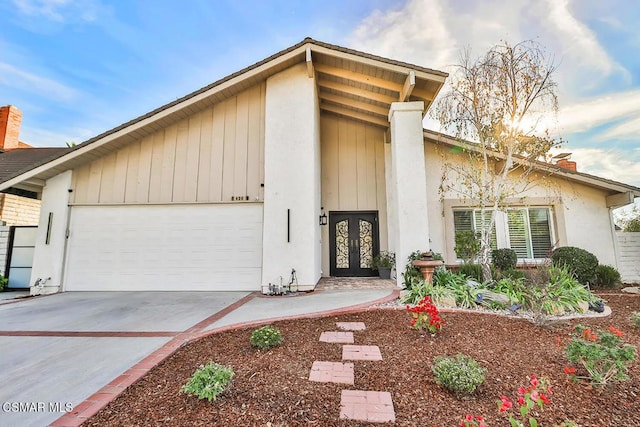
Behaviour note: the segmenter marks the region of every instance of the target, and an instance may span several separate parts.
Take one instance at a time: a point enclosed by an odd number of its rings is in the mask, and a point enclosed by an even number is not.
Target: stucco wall
[[[314,78],[308,77],[306,66],[302,64],[290,68],[267,79],[265,110],[265,171],[262,287],[267,291],[269,283],[288,283],[292,268],[296,270],[298,282],[301,289],[312,289],[320,278],[319,203],[320,174],[318,156],[319,132],[317,95]]]
[[[30,282],[32,286],[39,279],[47,280],[42,289],[31,287],[31,294],[50,293],[57,292],[60,288],[62,280],[63,264],[65,253],[65,246],[69,209],[69,192],[72,172],[69,170],[47,180],[42,195],[42,204],[35,250]],[[47,232],[49,228],[49,214],[51,214],[51,223],[49,239],[47,242]]]
[[[587,250],[596,255],[601,263],[616,266],[616,261],[613,236],[608,208],[606,206],[606,192],[555,176],[548,178],[508,201],[511,206],[550,206],[552,210],[553,234],[558,246],[576,246]],[[447,262],[455,261],[454,245],[453,218],[450,208],[465,206],[465,202],[453,191],[447,191],[442,201],[439,188],[442,183],[443,163],[453,161],[464,162],[464,156],[446,146],[439,146],[428,140],[425,143],[425,159],[427,174],[428,207],[430,226],[431,247],[434,251],[443,253]]]

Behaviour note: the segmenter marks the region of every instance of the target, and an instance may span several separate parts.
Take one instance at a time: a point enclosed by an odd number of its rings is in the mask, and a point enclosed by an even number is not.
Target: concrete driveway
[[[248,295],[248,292],[70,292],[42,297],[0,304],[0,426],[45,426],[57,419],[132,366],[182,332],[199,328],[194,326]],[[209,325],[204,321],[202,328]]]

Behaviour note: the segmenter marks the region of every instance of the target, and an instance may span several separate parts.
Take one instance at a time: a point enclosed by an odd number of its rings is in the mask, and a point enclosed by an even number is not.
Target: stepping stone
[[[321,342],[350,344],[354,343],[353,332],[322,332],[319,341]]]
[[[356,345],[344,345],[342,350],[342,360],[382,360],[382,356],[380,350],[378,346]]]
[[[365,330],[366,328],[365,323],[363,322],[336,322],[336,325],[338,329],[350,331],[358,331]]]
[[[321,361],[314,361],[313,365],[310,372],[309,379],[310,381],[321,382],[328,382],[354,385],[354,364],[352,363],[331,362]]]
[[[340,419],[345,419],[380,423],[387,422],[395,422],[395,412],[393,406],[391,395],[389,392],[366,391],[356,390],[343,390],[341,394],[341,398]]]

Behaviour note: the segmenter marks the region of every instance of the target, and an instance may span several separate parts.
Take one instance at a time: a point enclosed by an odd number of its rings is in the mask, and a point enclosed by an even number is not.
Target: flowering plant
[[[481,416],[474,416],[470,414],[469,414],[464,417],[460,424],[460,427],[487,427],[487,426],[484,422],[484,418]]]
[[[575,330],[565,349],[565,354],[570,363],[574,365],[581,365],[587,371],[588,376],[576,376],[577,368],[570,366],[566,366],[563,371],[574,380],[587,379],[592,385],[603,386],[611,381],[623,381],[629,378],[626,374],[629,365],[635,358],[636,348],[622,341],[623,333],[611,325],[608,330],[598,330],[594,331],[582,325],[576,325]]]
[[[406,309],[412,316],[411,327],[420,331],[427,329],[432,335],[438,332],[445,322],[440,316],[437,308],[433,303],[429,296],[425,296],[418,304],[412,307],[412,306],[407,305]]]
[[[512,427],[524,427],[525,423],[521,420],[527,420],[530,427],[537,427],[538,424],[536,418],[529,416],[530,411],[537,405],[541,410],[544,405],[550,403],[550,396],[553,392],[548,380],[543,377],[539,379],[534,375],[528,378],[530,385],[526,388],[522,386],[518,388],[518,395],[517,402],[520,408],[519,413],[520,417],[516,418],[512,412],[513,404],[507,396],[501,396],[498,405],[498,411],[501,413],[509,412],[509,421]]]

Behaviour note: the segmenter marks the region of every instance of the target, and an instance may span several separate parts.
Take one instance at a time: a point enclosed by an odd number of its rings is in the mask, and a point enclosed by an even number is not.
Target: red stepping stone
[[[350,344],[354,342],[353,332],[322,332],[319,340],[320,342],[335,343],[345,343]]]
[[[365,323],[363,322],[336,322],[336,325],[338,329],[350,331],[361,331],[366,329]]]
[[[319,361],[314,361],[313,365],[310,372],[309,379],[310,381],[321,382],[328,382],[354,385],[354,364],[352,363],[331,362]]]
[[[340,419],[346,419],[362,421],[383,423],[384,422],[395,422],[395,412],[393,406],[391,395],[389,392],[366,391],[356,390],[343,390],[341,394],[341,398]]]
[[[382,360],[382,356],[380,350],[378,346],[356,345],[344,345],[342,349],[342,360]]]

